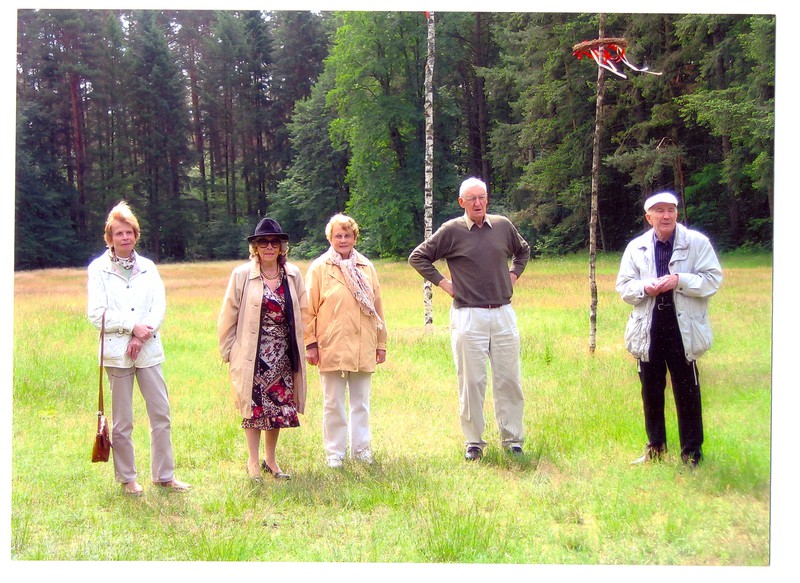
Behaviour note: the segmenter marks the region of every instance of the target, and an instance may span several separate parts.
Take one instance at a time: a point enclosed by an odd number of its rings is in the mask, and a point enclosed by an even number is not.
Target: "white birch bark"
[[[435,18],[433,12],[427,12],[427,58],[425,68],[425,98],[424,103],[425,137],[424,216],[424,235],[427,240],[432,234],[433,228],[433,172],[434,150],[433,72],[435,61]],[[432,283],[424,279],[423,287],[424,319],[426,329],[433,325]]]
[[[591,200],[589,230],[589,272],[591,298],[590,309],[590,334],[589,349],[590,353],[595,353],[596,344],[597,304],[596,261],[596,249],[598,214],[600,159],[600,153],[603,123],[604,79],[604,69],[599,66],[597,80],[596,113],[595,129],[593,143],[591,194]],[[600,15],[599,39],[604,37],[605,13]]]

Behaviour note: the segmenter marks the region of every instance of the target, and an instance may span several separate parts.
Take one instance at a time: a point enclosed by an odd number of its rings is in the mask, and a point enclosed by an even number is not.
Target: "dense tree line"
[[[424,140],[424,74],[428,34],[425,14],[413,12],[22,10],[18,11],[16,205],[16,269],[83,264],[102,247],[101,232],[108,209],[121,198],[130,201],[143,226],[141,248],[158,261],[235,258],[245,255],[244,239],[260,216],[274,215],[292,236],[294,256],[313,255],[326,246],[322,229],[333,212],[347,211],[362,225],[361,249],[371,256],[402,257],[423,238]],[[599,213],[599,249],[618,250],[642,225],[640,200],[658,189],[672,188],[685,199],[683,220],[710,234],[719,248],[771,245],[773,203],[775,23],[774,16],[722,15],[607,14],[604,35],[628,39],[628,58],[663,74],[606,78]],[[468,174],[482,177],[490,186],[492,210],[511,215],[537,253],[566,253],[587,248],[597,66],[571,55],[575,43],[598,37],[599,14],[436,13],[436,69],[434,75],[434,226],[459,212],[455,188]]]

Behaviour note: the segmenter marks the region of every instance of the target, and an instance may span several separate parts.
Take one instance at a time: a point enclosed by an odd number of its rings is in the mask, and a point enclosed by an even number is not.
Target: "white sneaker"
[[[335,456],[328,456],[327,461],[327,466],[330,468],[341,468],[343,465],[343,461],[341,457]]]
[[[355,459],[363,463],[372,464],[373,462],[372,454],[370,449],[366,449],[361,451],[356,454]]]

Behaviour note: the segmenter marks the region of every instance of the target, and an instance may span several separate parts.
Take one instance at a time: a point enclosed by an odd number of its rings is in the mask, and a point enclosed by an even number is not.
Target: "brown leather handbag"
[[[104,414],[103,387],[103,376],[104,372],[103,367],[105,312],[103,312],[102,321],[99,340],[100,344],[99,387],[97,422],[97,427],[92,451],[91,462],[108,462],[112,445],[106,418]]]

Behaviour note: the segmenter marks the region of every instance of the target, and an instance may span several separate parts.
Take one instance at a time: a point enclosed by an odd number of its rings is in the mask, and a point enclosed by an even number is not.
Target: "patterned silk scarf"
[[[121,269],[129,271],[134,267],[136,259],[136,254],[133,250],[128,258],[121,258],[117,257],[112,247],[109,252],[112,262],[118,265]]]
[[[328,252],[329,257],[332,263],[339,267],[344,277],[346,285],[358,302],[363,313],[375,319],[378,329],[382,329],[384,324],[380,317],[375,310],[374,301],[374,293],[369,281],[358,267],[357,262],[357,253],[353,248],[348,259],[342,258],[340,254],[331,247]]]

